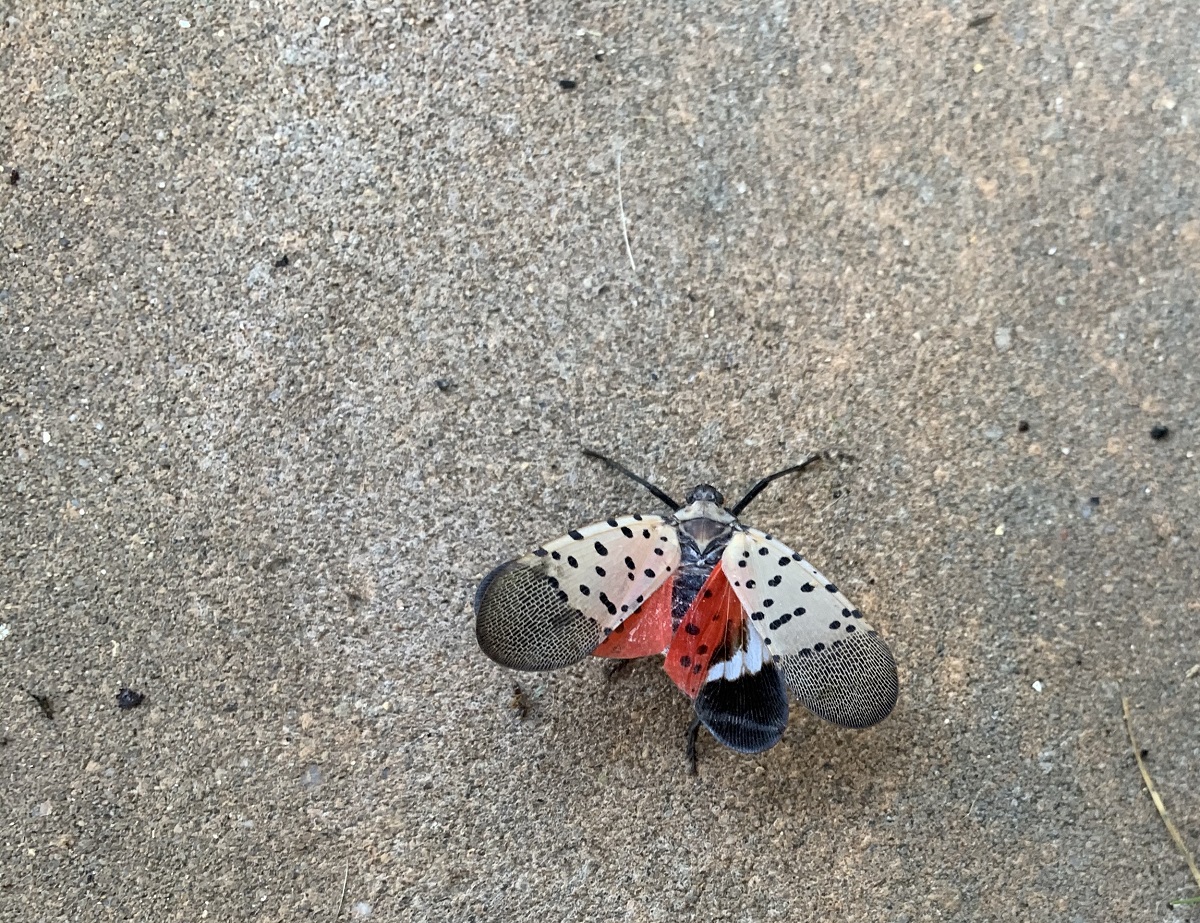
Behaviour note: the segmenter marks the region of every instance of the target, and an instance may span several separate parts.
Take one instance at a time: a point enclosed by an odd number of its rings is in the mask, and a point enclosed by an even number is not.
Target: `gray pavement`
[[[1167,903],[1198,892],[1143,787],[1121,721],[1124,694],[1163,800],[1191,849],[1200,851],[1200,484],[1196,463],[1200,364],[1200,21],[1188,3],[1134,2],[386,3],[121,3],[0,1],[0,920],[905,921],[1190,921],[1200,910]],[[744,518],[806,552],[890,640],[900,665],[901,704],[877,729],[846,732],[796,710],[781,745],[756,758],[701,742],[699,777],[683,773],[689,704],[652,659],[608,680],[600,661],[552,674],[513,674],[486,661],[474,642],[470,598],[489,567],[580,524],[618,513],[657,511],[653,498],[578,454],[582,445],[607,450],[676,494],[707,480],[736,495],[756,477],[826,448],[854,458],[767,490]],[[138,708],[117,708],[122,687],[145,695]]]

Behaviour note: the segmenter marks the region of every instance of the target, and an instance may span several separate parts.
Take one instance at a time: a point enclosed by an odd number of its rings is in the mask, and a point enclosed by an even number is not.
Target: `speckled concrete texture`
[[[1197,891],[1143,788],[1121,722],[1125,694],[1154,779],[1183,836],[1200,851],[1200,483],[1196,463],[1200,367],[1200,17],[1171,0],[627,2],[127,2],[0,0],[0,912],[8,920],[886,921],[1192,921],[1200,910],[1168,905]],[[586,521],[658,507],[642,490],[580,456],[581,445],[608,451],[676,494],[707,480],[734,496],[759,476],[827,448],[854,458],[770,487],[744,518],[794,544],[836,581],[892,643],[903,693],[894,715],[869,732],[842,731],[796,710],[782,743],[759,757],[738,756],[701,737],[699,777],[683,773],[688,704],[652,659],[608,679],[599,661],[551,674],[514,674],[486,661],[473,639],[471,594],[489,567]],[[146,696],[138,708],[117,707],[122,687]]]

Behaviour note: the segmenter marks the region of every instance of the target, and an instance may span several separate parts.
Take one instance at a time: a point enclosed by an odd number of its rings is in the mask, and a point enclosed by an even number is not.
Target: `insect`
[[[705,483],[694,487],[682,505],[623,465],[587,449],[583,454],[601,461],[642,485],[673,511],[667,516],[635,514],[583,526],[489,572],[475,596],[476,635],[484,654],[501,665],[520,670],[551,670],[571,665],[589,656],[626,659],[664,654],[666,673],[694,703],[694,718],[687,732],[688,766],[694,774],[696,737],[702,725],[722,744],[744,754],[765,751],[780,741],[789,719],[786,689],[814,715],[843,727],[865,728],[889,715],[898,697],[897,667],[888,646],[841,593],[803,557],[769,535],[742,524],[737,518],[771,481],[806,470],[820,455],[761,479],[730,509],[717,489]]]

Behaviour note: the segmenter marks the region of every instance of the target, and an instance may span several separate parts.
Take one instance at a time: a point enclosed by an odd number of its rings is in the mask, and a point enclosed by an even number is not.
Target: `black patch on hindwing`
[[[774,666],[768,662],[755,673],[746,673],[733,680],[719,679],[703,684],[695,701],[695,712],[700,721],[721,744],[742,753],[762,752],[777,744],[787,727],[789,709],[783,678]]]

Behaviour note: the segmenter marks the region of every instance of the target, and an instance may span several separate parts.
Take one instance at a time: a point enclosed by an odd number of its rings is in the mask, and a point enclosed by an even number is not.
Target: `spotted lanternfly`
[[[789,717],[785,686],[803,706],[820,718],[845,727],[864,729],[889,715],[898,697],[897,668],[889,648],[838,589],[800,555],[767,534],[741,524],[736,517],[772,480],[804,470],[820,456],[759,480],[733,508],[725,509],[723,495],[709,484],[695,486],[683,505],[623,466],[597,453],[584,451],[641,484],[673,511],[669,516],[635,514],[583,526],[491,571],[483,580],[475,596],[476,634],[483,653],[502,665],[520,670],[552,670],[592,656],[628,659],[664,653],[666,673],[694,703],[695,717],[688,731],[688,756],[693,772],[696,734],[701,724],[722,744],[744,754],[765,751],[780,741]]]

